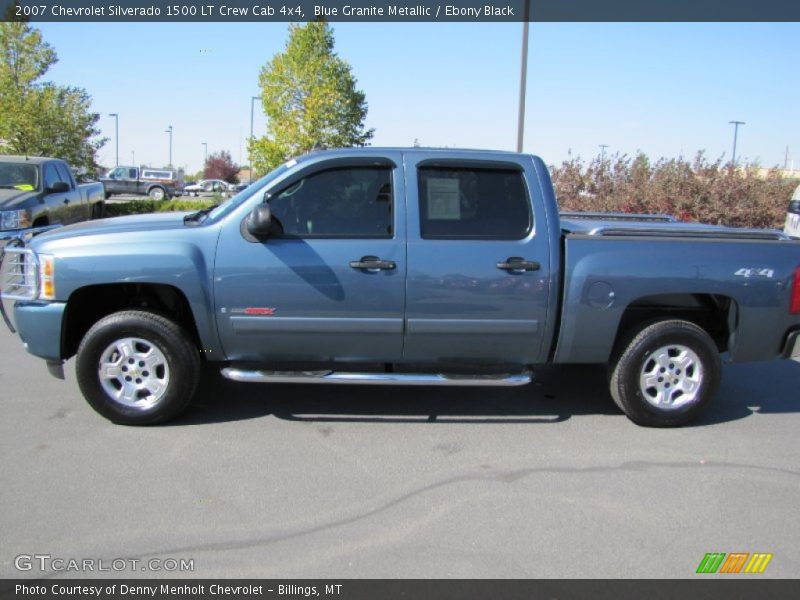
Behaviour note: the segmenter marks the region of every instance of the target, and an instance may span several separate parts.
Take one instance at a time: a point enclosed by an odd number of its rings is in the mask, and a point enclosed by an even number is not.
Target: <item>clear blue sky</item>
[[[734,119],[748,123],[740,129],[737,155],[766,166],[783,165],[785,146],[790,146],[790,160],[800,169],[800,76],[800,24],[531,24],[524,151],[539,154],[550,164],[566,159],[569,151],[588,159],[599,153],[598,144],[608,144],[607,152],[633,153],[639,149],[654,157],[692,156],[702,148],[711,157],[730,156]],[[250,97],[258,94],[257,77],[262,66],[285,45],[288,24],[94,24],[36,23],[60,57],[46,77],[58,83],[83,87],[93,96],[93,109],[102,114],[100,125],[109,141],[98,155],[103,166],[114,163],[114,121],[107,113],[120,113],[120,163],[130,163],[132,150],[137,164],[163,165],[168,161],[168,124],[174,127],[173,163],[195,172],[202,166],[204,141],[211,151],[229,149],[236,161],[247,162],[245,143],[250,127]],[[411,145],[417,137],[422,145],[515,149],[521,33],[522,24],[418,24],[340,23],[334,25],[337,53],[350,63],[369,104],[368,126],[375,129],[374,145]],[[257,105],[255,135],[264,134],[265,120]]]

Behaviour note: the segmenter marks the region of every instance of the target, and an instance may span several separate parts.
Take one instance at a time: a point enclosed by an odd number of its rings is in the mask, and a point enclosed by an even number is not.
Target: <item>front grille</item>
[[[4,250],[4,254],[0,268],[0,295],[3,300],[31,300],[36,298],[38,294],[38,267],[35,254],[30,249],[7,246]]]

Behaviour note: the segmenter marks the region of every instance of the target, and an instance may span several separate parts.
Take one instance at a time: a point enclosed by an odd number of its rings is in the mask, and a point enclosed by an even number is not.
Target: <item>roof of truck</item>
[[[313,150],[303,155],[305,157],[311,157],[321,153],[330,154],[372,154],[386,152],[399,152],[409,154],[414,153],[456,155],[460,154],[479,155],[499,155],[503,156],[520,155],[528,155],[525,153],[520,153],[502,150],[492,150],[473,148],[454,148],[432,147],[393,147],[365,146],[363,147],[355,147],[337,148]]]
[[[4,162],[19,163],[37,164],[41,164],[48,161],[57,160],[62,160],[49,157],[28,157],[24,156],[4,155],[0,155],[0,161]]]

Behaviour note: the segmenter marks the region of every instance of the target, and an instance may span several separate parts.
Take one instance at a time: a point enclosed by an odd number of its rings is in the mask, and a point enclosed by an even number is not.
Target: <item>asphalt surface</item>
[[[789,361],[727,367],[716,403],[701,423],[678,430],[639,429],[617,412],[605,390],[603,371],[597,368],[546,369],[532,386],[514,389],[422,389],[233,384],[207,373],[198,399],[186,416],[170,426],[135,428],[114,426],[95,414],[79,395],[70,360],[65,383],[48,377],[43,362],[25,353],[19,342],[4,329],[0,334],[0,387],[4,411],[0,431],[0,577],[78,576],[82,573],[14,569],[15,556],[41,554],[64,559],[194,559],[194,572],[173,575],[201,577],[376,578],[692,577],[706,552],[767,552],[775,554],[762,577],[796,577],[800,572],[800,393],[800,364]],[[122,576],[165,576],[164,572],[139,572],[139,568]]]

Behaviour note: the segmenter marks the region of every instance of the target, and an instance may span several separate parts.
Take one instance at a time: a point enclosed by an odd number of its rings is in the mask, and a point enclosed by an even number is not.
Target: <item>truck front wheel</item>
[[[647,325],[628,341],[611,365],[610,388],[611,396],[626,416],[638,425],[654,427],[680,426],[694,419],[705,410],[715,395],[721,377],[721,360],[715,343],[705,331],[691,322],[680,320],[664,320]]]
[[[115,423],[127,425],[148,425],[166,421],[176,416],[186,408],[194,395],[200,372],[199,354],[181,327],[163,316],[143,311],[124,311],[111,314],[97,322],[85,335],[77,352],[76,373],[79,386],[88,403],[100,414]]]

